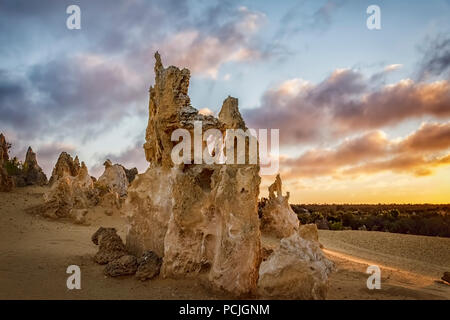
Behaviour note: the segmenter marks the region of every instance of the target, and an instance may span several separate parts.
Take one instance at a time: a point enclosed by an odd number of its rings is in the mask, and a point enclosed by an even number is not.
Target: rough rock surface
[[[193,137],[194,121],[202,121],[202,130],[217,129],[223,133],[228,128],[246,128],[237,108],[237,99],[227,97],[220,112],[222,120],[209,115],[203,115],[190,105],[188,91],[190,72],[186,69],[181,70],[173,66],[164,69],[158,53],[155,53],[155,86],[150,88],[149,117],[144,147],[146,159],[150,162],[150,166],[145,173],[138,175],[128,189],[128,196],[122,211],[129,217],[130,228],[127,237],[127,247],[134,255],[139,256],[148,249],[164,259],[160,273],[165,277],[194,277],[200,274],[205,274],[213,286],[240,295],[256,290],[260,260],[260,234],[257,207],[260,181],[258,165],[244,164],[223,165],[217,164],[185,164],[175,165],[171,158],[172,149],[176,142],[171,141],[171,133],[178,128],[185,128]]]
[[[27,151],[25,161],[23,165],[23,174],[24,180],[26,185],[37,185],[41,186],[47,184],[47,178],[41,167],[38,165],[37,161],[36,152],[35,154],[30,146]]]
[[[77,176],[81,168],[78,157],[72,158],[67,152],[62,152],[59,157],[52,172],[52,175],[50,179],[49,184],[51,185],[59,179],[66,175],[72,176],[73,177]]]
[[[318,230],[316,224],[307,224],[305,225],[300,225],[299,228],[298,233],[300,236],[301,237],[307,240],[319,242]]]
[[[113,277],[129,275],[135,274],[138,267],[138,265],[136,257],[131,255],[124,255],[112,261],[107,264],[104,270],[105,275]]]
[[[271,234],[279,238],[288,237],[299,230],[299,221],[297,216],[294,212],[289,204],[289,191],[284,197],[282,194],[282,184],[280,176],[278,174],[275,181],[269,188],[269,198],[262,209],[261,226],[261,231],[264,233]]]
[[[133,181],[138,173],[138,171],[136,167],[129,169],[126,168],[122,165],[120,165],[124,170],[129,184]]]
[[[104,162],[105,169],[104,173],[97,179],[96,185],[101,186],[110,190],[110,191],[117,192],[121,197],[127,195],[127,190],[129,183],[123,166],[117,164],[113,165],[109,159]]]
[[[43,206],[37,209],[41,215],[53,218],[57,218],[66,217],[73,218],[76,222],[80,223],[79,218],[79,212],[72,210],[79,209],[86,209],[93,204],[95,196],[95,192],[92,179],[89,176],[87,168],[83,162],[77,175],[73,176],[66,174],[54,182],[49,191],[44,194],[44,202]]]
[[[138,261],[138,270],[137,268],[136,276],[139,280],[143,281],[151,279],[159,275],[162,263],[162,259],[158,256],[152,251],[146,251],[143,255]]]
[[[8,148],[8,144],[3,134],[0,134],[0,192],[5,192],[9,191],[14,187],[14,183],[13,179],[9,176],[7,171],[5,168],[6,163],[9,161]]]
[[[99,250],[94,257],[94,261],[99,264],[106,264],[123,256],[128,255],[124,244],[119,236],[115,228],[107,228],[101,227],[92,235],[91,239],[94,244],[99,245]]]
[[[266,260],[262,262],[259,271],[258,292],[262,297],[280,299],[325,299],[328,288],[328,274],[334,270],[334,264],[325,257],[320,248],[317,242],[304,239],[297,233],[293,233],[290,237],[282,239],[279,246]]]

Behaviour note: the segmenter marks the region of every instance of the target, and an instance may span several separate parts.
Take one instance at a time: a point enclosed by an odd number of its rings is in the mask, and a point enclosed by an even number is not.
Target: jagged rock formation
[[[72,176],[73,177],[77,176],[81,168],[78,157],[77,155],[74,160],[67,152],[62,152],[59,157],[52,172],[52,175],[48,183],[51,185],[56,181],[66,175]]]
[[[97,179],[96,186],[106,188],[111,191],[116,193],[121,197],[127,195],[127,190],[129,183],[123,166],[116,164],[114,166],[108,158],[104,163],[105,169],[104,173]]]
[[[262,215],[261,220],[261,231],[264,233],[270,234],[280,238],[288,237],[299,230],[299,220],[289,204],[289,191],[284,197],[282,194],[282,182],[279,174],[278,174],[274,183],[269,188],[269,198],[265,203],[261,211]]]
[[[138,171],[136,167],[129,169],[125,168],[123,165],[119,165],[124,169],[129,185],[133,181],[138,173]]]
[[[159,275],[162,263],[162,259],[156,255],[153,251],[146,251],[138,261],[138,267],[135,277],[142,281],[151,279]]]
[[[227,128],[240,128],[245,130],[247,129],[244,121],[239,111],[238,106],[238,99],[233,97],[229,96],[225,100],[223,104],[222,108],[219,113],[218,118],[221,122],[225,124]]]
[[[150,88],[149,117],[144,147],[146,159],[150,162],[150,166],[146,172],[137,176],[128,189],[128,196],[123,209],[124,214],[129,216],[130,229],[127,238],[127,249],[138,257],[145,251],[150,250],[163,258],[161,273],[164,277],[193,277],[204,275],[214,287],[223,289],[238,295],[246,294],[256,289],[259,265],[261,260],[259,223],[257,208],[260,181],[258,164],[185,164],[175,165],[170,156],[175,143],[171,139],[171,134],[175,129],[182,128],[188,130],[193,138],[194,121],[200,121],[203,132],[209,129],[218,129],[223,134],[227,128],[246,129],[237,107],[237,99],[229,97],[225,100],[218,119],[208,115],[203,115],[191,106],[188,91],[190,74],[188,69],[181,70],[173,66],[164,69],[158,53],[155,53],[155,86]]]
[[[262,203],[261,214],[261,228],[263,239],[262,243],[264,258],[259,270],[258,293],[265,298],[298,299],[325,299],[328,288],[328,275],[334,268],[334,264],[323,255],[318,237],[318,230],[315,224],[300,225],[297,217],[288,203],[289,191],[286,196],[282,196],[282,182],[279,174],[274,182],[269,188],[269,199]]]
[[[15,187],[23,187],[31,185],[37,185],[42,186],[47,184],[47,177],[38,164],[36,155],[30,147],[29,147],[26,154],[25,161],[22,163],[15,157],[12,159],[11,164],[14,169],[14,173],[11,175],[14,181]]]
[[[328,288],[328,275],[334,270],[334,264],[324,256],[317,242],[304,239],[297,233],[293,233],[290,237],[282,239],[279,246],[266,260],[262,262],[259,271],[258,291],[261,296],[269,298],[284,299],[325,299]]]
[[[8,149],[8,144],[3,134],[0,134],[0,192],[7,192],[11,190],[14,186],[13,178],[9,177],[7,170],[5,168],[6,165],[9,160]]]
[[[122,257],[123,256],[128,255],[124,244],[121,239],[117,234],[117,230],[114,228],[108,228],[100,227],[91,237],[92,242],[96,245],[99,245],[99,250],[94,257],[94,261],[99,264],[106,264]]]
[[[29,147],[26,154],[25,161],[23,165],[23,177],[26,185],[37,185],[41,186],[47,184],[47,178],[41,167],[37,164],[37,158],[31,147]]]
[[[105,172],[99,180],[94,183],[94,179],[88,174],[88,170],[83,161],[80,166],[78,157],[73,158],[65,152],[62,152],[53,170],[50,181],[51,187],[49,191],[44,194],[44,204],[32,209],[31,211],[50,218],[70,218],[74,222],[80,224],[86,223],[86,217],[89,208],[98,205],[102,206],[105,210],[105,214],[111,215],[115,212],[119,212],[121,205],[119,193],[126,194],[126,187],[128,183],[125,173],[121,166],[117,165],[112,165],[109,161],[106,165]]]
[[[52,186],[48,192],[44,194],[44,204],[40,207],[36,209],[41,215],[52,218],[71,218],[76,222],[83,223],[84,219],[80,218],[80,213],[83,218],[86,214],[85,210],[96,202],[96,191],[95,193],[93,182],[88,173],[86,166],[83,161],[76,177],[67,173],[54,182]]]

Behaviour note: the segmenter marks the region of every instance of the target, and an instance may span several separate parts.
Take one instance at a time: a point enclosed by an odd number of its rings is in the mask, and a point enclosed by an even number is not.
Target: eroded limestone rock
[[[47,184],[47,178],[41,167],[38,164],[36,155],[30,146],[27,151],[25,161],[23,165],[23,174],[24,180],[26,185],[37,185],[42,186]]]
[[[136,273],[138,266],[137,260],[135,256],[129,255],[124,255],[112,261],[107,264],[104,270],[104,274],[108,276],[115,277],[119,276],[132,275]]]
[[[162,263],[162,259],[158,256],[152,251],[146,251],[142,256],[142,257],[138,259],[138,268],[135,276],[140,280],[143,281],[151,279],[159,275]]]
[[[78,157],[77,155],[74,160],[67,152],[62,152],[59,157],[52,172],[52,175],[49,181],[50,186],[59,179],[67,175],[74,177],[77,176],[81,168]]]
[[[10,191],[14,187],[14,183],[13,179],[9,176],[7,171],[5,167],[7,162],[9,161],[8,146],[8,144],[3,134],[0,134],[0,192],[6,192]]]
[[[176,165],[172,162],[171,154],[174,143],[171,139],[171,134],[175,129],[182,128],[188,130],[193,137],[194,121],[201,121],[203,133],[209,129],[218,129],[224,134],[227,128],[246,128],[237,108],[237,99],[229,97],[225,100],[219,118],[201,114],[191,106],[188,91],[190,74],[188,69],[181,70],[173,66],[164,69],[158,53],[155,53],[155,85],[150,88],[149,117],[144,147],[146,159],[150,162],[150,166],[145,173],[138,175],[128,188],[128,196],[122,211],[129,219],[130,228],[127,237],[127,249],[137,256],[150,249],[163,259],[161,274],[165,277],[195,277],[203,273],[214,286],[239,295],[248,293],[256,289],[259,265],[261,260],[259,220],[257,210],[260,179],[258,165],[245,163],[229,165],[211,164],[186,164]]]
[[[115,228],[107,228],[101,227],[92,235],[91,239],[94,244],[99,245],[99,250],[94,257],[94,261],[99,264],[106,264],[123,256],[128,255],[124,244],[119,236]]]
[[[282,239],[279,246],[266,260],[262,262],[259,271],[258,292],[262,297],[276,299],[325,299],[328,289],[328,276],[334,269],[334,264],[325,257],[316,241],[312,241],[304,239],[297,233],[293,233],[290,237]]]
[[[64,217],[73,218],[78,223],[83,222],[78,211],[72,211],[79,209],[83,210],[88,208],[96,202],[95,198],[96,194],[94,188],[93,182],[88,173],[87,168],[83,162],[76,176],[72,176],[67,173],[57,180],[53,182],[53,184],[48,192],[44,194],[44,204],[36,209],[38,213],[44,216],[52,218],[60,218]]]
[[[105,169],[104,173],[97,179],[96,185],[107,188],[111,191],[116,192],[121,197],[126,195],[128,186],[128,180],[123,166],[116,164],[113,165],[109,159],[104,162]]]
[[[294,212],[289,204],[289,191],[284,197],[282,194],[282,182],[279,174],[277,175],[274,183],[269,188],[269,198],[265,203],[261,211],[262,212],[261,223],[261,231],[264,233],[271,234],[279,238],[288,237],[299,230],[299,221],[297,216]]]
[[[306,224],[304,225],[300,225],[299,227],[298,234],[304,239],[319,242],[318,229],[316,224]]]
[[[133,181],[138,173],[138,171],[136,167],[129,169],[126,168],[122,165],[120,165],[124,170],[129,184]]]

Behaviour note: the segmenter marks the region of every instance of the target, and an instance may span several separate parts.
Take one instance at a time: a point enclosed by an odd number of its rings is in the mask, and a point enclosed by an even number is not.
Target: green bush
[[[330,227],[330,230],[343,230],[344,228],[342,224],[342,222],[338,221],[340,222],[337,222],[331,223],[329,227]]]
[[[19,175],[21,174],[23,170],[23,166],[21,162],[16,159],[18,158],[14,158],[14,159],[6,161],[4,164],[4,166],[9,176],[14,176]]]

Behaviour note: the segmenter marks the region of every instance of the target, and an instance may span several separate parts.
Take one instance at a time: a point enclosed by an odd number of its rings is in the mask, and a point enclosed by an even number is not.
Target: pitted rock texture
[[[94,257],[94,261],[99,264],[106,264],[112,261],[120,258],[128,254],[124,244],[119,236],[115,228],[107,228],[101,227],[92,235],[91,239],[94,244],[99,246],[99,250]]]
[[[124,255],[119,258],[113,260],[107,264],[104,270],[104,274],[108,276],[115,277],[121,276],[132,275],[136,273],[138,266],[137,260],[135,256],[129,255]]]
[[[151,279],[159,275],[162,263],[162,259],[152,251],[146,251],[142,256],[142,257],[138,259],[138,267],[135,277],[142,281]]]
[[[246,129],[237,107],[238,100],[230,97],[225,100],[218,119],[210,115],[203,115],[190,105],[190,99],[188,95],[190,72],[186,69],[181,70],[173,66],[164,69],[158,53],[155,53],[155,85],[150,88],[149,117],[144,147],[146,159],[150,162],[150,166],[145,173],[138,175],[128,188],[128,195],[122,210],[128,217],[130,226],[127,238],[127,249],[136,256],[140,256],[146,251],[151,250],[163,259],[161,273],[162,277],[196,277],[201,274],[206,276],[214,287],[223,289],[239,296],[256,290],[261,253],[259,221],[257,209],[260,179],[258,164],[174,164],[171,158],[172,147],[178,142],[171,141],[172,132],[176,129],[181,128],[188,130],[193,138],[194,121],[201,121],[202,130],[217,129],[225,136],[225,130],[235,128]],[[207,144],[203,141],[202,148]]]
[[[294,212],[289,204],[289,191],[284,197],[282,194],[282,182],[279,174],[277,175],[274,183],[269,188],[269,198],[265,203],[261,211],[262,212],[261,223],[261,229],[262,233],[270,234],[280,238],[288,237],[299,230],[299,221],[297,216]]]

